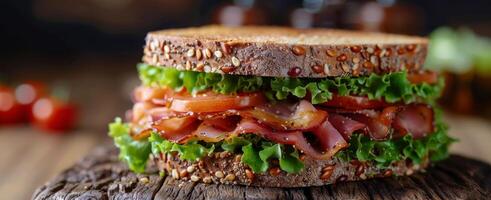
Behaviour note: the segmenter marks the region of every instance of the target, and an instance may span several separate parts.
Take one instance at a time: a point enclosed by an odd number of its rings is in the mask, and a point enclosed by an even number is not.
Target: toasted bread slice
[[[399,35],[323,29],[297,29],[281,27],[246,27],[234,28],[218,26],[206,26],[197,28],[175,29],[151,32],[147,35],[143,61],[148,64],[165,67],[172,67],[182,70],[189,70],[230,74],[281,77],[323,77],[347,75],[352,76],[361,76],[373,73],[385,73],[404,70],[411,72],[420,71],[423,65],[427,51],[427,42],[426,38]]]
[[[339,182],[362,180],[373,178],[408,175],[426,168],[429,164],[428,160],[423,161],[421,165],[414,165],[404,161],[400,161],[393,164],[386,168],[381,168],[376,166],[372,163],[356,161],[344,161],[337,158],[333,158],[329,160],[315,160],[309,157],[305,157],[303,161],[305,166],[303,170],[295,174],[282,171],[278,168],[278,163],[274,164],[264,173],[253,173],[249,167],[241,162],[241,154],[232,154],[228,152],[215,152],[209,156],[203,157],[197,162],[191,163],[180,159],[179,156],[172,154],[163,154],[159,157],[153,157],[153,160],[161,171],[177,179],[196,182],[233,184],[246,185],[268,187],[303,187],[318,186],[332,184]]]

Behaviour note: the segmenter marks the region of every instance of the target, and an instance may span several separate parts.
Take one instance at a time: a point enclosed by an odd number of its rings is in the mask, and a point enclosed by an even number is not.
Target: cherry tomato
[[[44,130],[55,132],[60,132],[67,131],[73,128],[75,124],[77,111],[76,107],[72,103],[63,102],[54,98],[42,98],[37,100],[34,104],[32,108],[34,124],[35,125]]]
[[[225,95],[213,93],[209,92],[210,93],[201,94],[195,97],[189,96],[175,96],[171,103],[170,109],[179,112],[217,112],[229,110],[234,109],[241,109],[255,106],[260,105],[266,103],[266,99],[263,94],[259,93],[246,93],[234,95]]]
[[[29,119],[31,122],[33,119],[32,107],[34,103],[34,102],[46,94],[46,87],[43,83],[35,81],[26,81],[25,83],[18,85],[15,89],[15,97],[17,101],[21,104],[25,117],[25,119]]]
[[[14,91],[10,88],[9,87],[0,85],[0,124],[10,124],[19,123],[23,121],[24,121],[25,117],[24,111],[22,106],[16,99],[14,93]]]
[[[46,90],[46,86],[43,83],[35,81],[26,81],[26,82],[17,86],[15,90],[15,96],[17,100],[20,104],[27,105],[31,105],[38,99],[42,96],[45,95]]]

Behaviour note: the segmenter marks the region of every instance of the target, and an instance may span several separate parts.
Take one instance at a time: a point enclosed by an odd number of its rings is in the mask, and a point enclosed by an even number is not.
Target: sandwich
[[[141,83],[133,92],[134,107],[126,113],[125,120],[118,118],[109,125],[109,132],[120,152],[120,159],[126,162],[131,170],[142,174],[149,162],[153,162],[162,174],[184,181],[275,187],[305,187],[332,184],[337,182],[363,180],[372,178],[409,175],[425,169],[432,164],[447,157],[449,145],[455,140],[447,135],[447,127],[441,120],[441,113],[435,102],[443,89],[443,79],[435,72],[423,69],[427,48],[427,39],[419,37],[325,29],[311,29],[305,30],[277,27],[237,27],[206,26],[201,27],[148,32],[142,63],[137,66]]]

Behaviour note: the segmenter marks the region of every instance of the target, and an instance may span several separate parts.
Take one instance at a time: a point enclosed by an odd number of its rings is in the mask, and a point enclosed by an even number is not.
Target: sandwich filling
[[[436,73],[428,71],[416,74],[397,72],[381,75],[374,74],[364,77],[306,78],[241,76],[201,72],[181,71],[171,68],[163,68],[142,64],[138,66],[142,85],[135,89],[133,97],[135,103],[132,110],[128,111],[125,124],[119,118],[109,126],[111,135],[120,149],[120,157],[127,162],[133,171],[142,172],[145,168],[149,155],[176,154],[183,160],[193,162],[214,152],[223,151],[242,154],[241,161],[257,173],[265,172],[272,161],[278,162],[281,169],[289,173],[296,173],[303,169],[303,156],[321,160],[336,157],[347,161],[356,160],[364,162],[372,162],[382,168],[403,160],[419,164],[428,160],[437,161],[446,157],[448,147],[454,140],[446,135],[446,126],[440,121],[439,112],[434,102],[439,96],[443,86],[443,81]]]

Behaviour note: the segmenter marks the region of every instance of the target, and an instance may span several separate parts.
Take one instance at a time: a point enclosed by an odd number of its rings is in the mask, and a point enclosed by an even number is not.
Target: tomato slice
[[[332,107],[342,108],[351,110],[372,109],[378,109],[383,108],[389,105],[389,104],[381,100],[371,100],[367,97],[363,96],[342,96],[335,94],[334,94],[331,100],[321,104],[322,105]]]
[[[410,82],[414,84],[426,83],[430,84],[434,84],[438,82],[438,75],[436,72],[427,70],[420,73],[411,73],[407,74],[407,77]]]
[[[266,99],[262,93],[245,93],[234,95],[223,95],[210,92],[202,94],[195,97],[189,96],[185,96],[179,95],[174,97],[171,103],[170,109],[179,112],[194,112],[198,113],[203,112],[218,112],[225,111],[233,109],[240,109],[252,107],[266,103]]]

